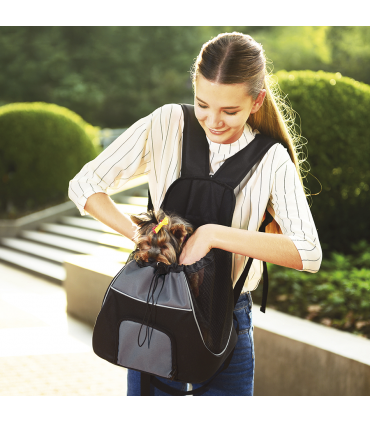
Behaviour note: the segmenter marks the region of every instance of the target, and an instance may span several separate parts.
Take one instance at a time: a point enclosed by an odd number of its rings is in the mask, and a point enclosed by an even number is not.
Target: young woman
[[[195,115],[205,132],[209,145],[210,173],[215,173],[225,160],[249,144],[259,132],[283,142],[274,145],[252,169],[235,190],[236,204],[231,227],[209,224],[199,227],[186,243],[180,258],[180,264],[191,264],[205,256],[212,247],[233,252],[232,281],[236,283],[249,257],[255,258],[235,310],[240,325],[240,334],[230,366],[214,379],[205,395],[253,395],[254,373],[254,354],[251,291],[257,288],[262,274],[262,261],[310,272],[318,272],[322,255],[317,233],[304,192],[296,150],[295,137],[278,107],[282,102],[270,89],[264,53],[261,45],[247,35],[235,33],[221,34],[203,45],[193,68],[193,78]],[[126,181],[147,173],[154,210],[158,210],[169,187],[181,174],[182,137],[184,121],[181,105],[170,104],[162,107],[135,123],[94,160],[86,164],[70,183],[69,196],[83,215],[88,213],[130,239],[134,236],[135,228],[130,219],[118,210],[108,195],[120,190]],[[140,373],[128,369],[128,395],[140,395]],[[268,233],[258,233],[266,209],[274,216],[274,220],[268,227]],[[180,382],[172,382],[170,386],[184,388]],[[154,395],[166,395],[155,388]]]

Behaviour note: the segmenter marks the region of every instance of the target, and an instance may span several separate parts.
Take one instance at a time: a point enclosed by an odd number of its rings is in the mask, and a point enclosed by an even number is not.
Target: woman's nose
[[[222,122],[220,117],[219,114],[211,113],[207,116],[207,126],[211,129],[216,129],[221,127],[222,126]]]

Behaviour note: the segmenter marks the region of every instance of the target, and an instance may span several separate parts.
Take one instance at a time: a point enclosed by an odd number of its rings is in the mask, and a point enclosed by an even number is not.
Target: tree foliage
[[[275,72],[282,69],[291,70],[322,70],[341,73],[363,82],[370,83],[370,27],[225,27],[212,27],[0,27],[0,105],[8,103],[41,101],[58,104],[73,110],[94,125],[116,128],[126,127],[165,103],[182,102],[192,102],[192,91],[189,70],[203,43],[219,33],[237,31],[249,34],[262,44]]]
[[[67,107],[81,115],[84,119],[96,125],[112,127],[125,127],[167,102],[191,101],[192,93],[189,75],[189,68],[199,49],[198,33],[196,29],[185,30],[179,27],[8,27],[1,29],[0,46],[0,61],[2,68],[0,79],[0,100],[2,104],[19,101],[42,101],[54,103]]]

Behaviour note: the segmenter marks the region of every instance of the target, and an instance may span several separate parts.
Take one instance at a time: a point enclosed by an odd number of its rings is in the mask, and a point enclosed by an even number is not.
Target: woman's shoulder
[[[162,118],[160,119],[165,119],[178,118],[183,116],[183,113],[182,108],[180,104],[173,103],[169,103],[162,106],[158,108],[153,112],[153,116],[158,117]]]
[[[182,132],[183,124],[184,120],[182,108],[180,104],[165,104],[155,110],[150,116],[150,120],[148,123],[150,132],[162,134],[161,135],[170,133],[173,131],[178,132],[180,137]]]
[[[273,145],[271,147],[266,154],[266,158],[271,162],[270,168],[272,172],[276,172],[282,165],[289,162],[293,163],[291,160],[290,155],[287,148],[284,143],[278,140],[276,140],[277,142]]]

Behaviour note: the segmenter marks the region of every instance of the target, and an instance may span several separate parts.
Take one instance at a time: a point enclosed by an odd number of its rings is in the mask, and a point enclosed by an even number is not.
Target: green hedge
[[[65,108],[52,104],[36,102],[37,103],[15,103],[0,107],[0,176],[1,180],[0,189],[0,218],[15,218],[34,211],[68,200],[68,183],[76,174],[85,163],[93,159],[97,155],[98,129],[86,123],[80,116]]]
[[[370,221],[368,215],[370,208],[370,128],[369,121],[370,99],[370,86],[340,75],[331,73],[307,71],[276,72],[279,85],[299,117],[295,120],[297,124],[301,122],[302,136],[308,140],[308,162],[311,167],[311,173],[322,183],[322,192],[317,196],[312,196],[312,211],[324,252],[336,250],[349,253],[349,245],[370,236]],[[320,191],[320,184],[309,174],[305,183],[313,194]]]
[[[370,338],[370,244],[364,241],[351,246],[351,254],[345,255],[333,251],[328,257],[323,259],[320,271],[316,274],[289,269],[274,265],[268,264],[269,274],[269,290],[267,306],[283,312],[357,334]],[[253,300],[260,305],[262,294],[262,285],[257,290],[252,292]]]

